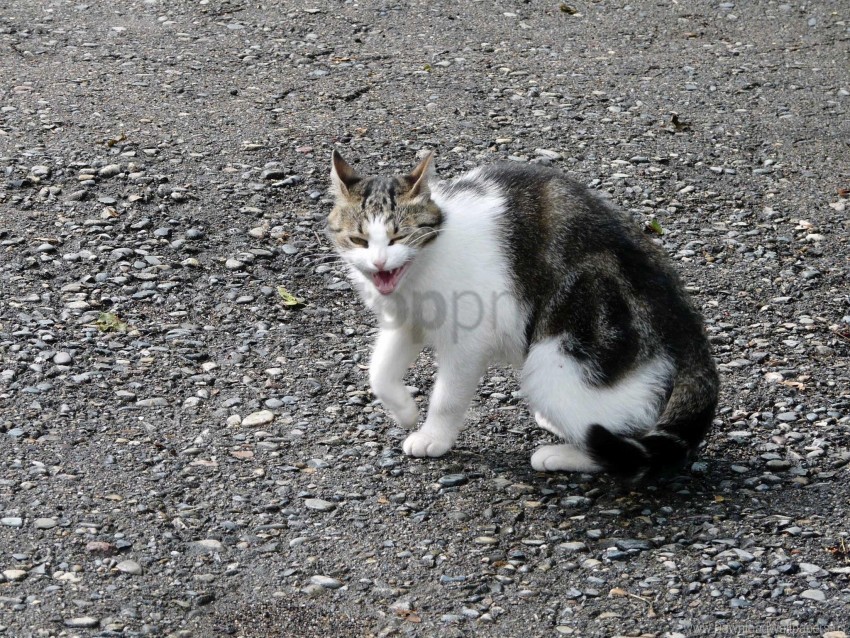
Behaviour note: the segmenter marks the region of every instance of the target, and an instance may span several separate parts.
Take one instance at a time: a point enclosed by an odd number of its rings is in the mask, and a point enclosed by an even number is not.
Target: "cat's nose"
[[[373,260],[373,263],[375,267],[376,267],[378,271],[383,271],[386,264],[386,259],[377,259]]]

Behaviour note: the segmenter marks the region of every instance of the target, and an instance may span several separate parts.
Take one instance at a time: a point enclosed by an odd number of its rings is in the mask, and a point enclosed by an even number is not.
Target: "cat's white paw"
[[[418,430],[407,437],[403,443],[403,450],[406,455],[417,457],[438,457],[443,455],[451,448],[453,441],[448,440],[444,437],[435,436],[428,432],[423,430]]]
[[[593,472],[598,471],[602,468],[597,464],[584,452],[575,446],[568,444],[559,444],[557,445],[548,445],[539,447],[533,454],[531,458],[531,466],[538,471],[560,471]]]

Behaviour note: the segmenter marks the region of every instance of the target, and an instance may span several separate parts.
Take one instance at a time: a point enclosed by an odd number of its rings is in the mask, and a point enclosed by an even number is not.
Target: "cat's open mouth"
[[[382,295],[387,295],[393,292],[396,288],[400,280],[406,271],[410,262],[408,262],[397,268],[387,271],[379,271],[372,274],[373,283]]]

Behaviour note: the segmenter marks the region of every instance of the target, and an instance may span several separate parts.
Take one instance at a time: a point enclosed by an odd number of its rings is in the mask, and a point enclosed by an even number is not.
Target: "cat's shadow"
[[[539,472],[530,467],[528,454],[519,451],[503,452],[496,458],[490,453],[455,447],[433,470],[436,475],[461,472],[489,480],[502,479],[526,489],[534,487],[535,492],[529,492],[529,498],[541,497],[546,502],[572,496],[591,495],[595,508],[602,509],[616,503],[636,506],[642,503],[650,503],[654,506],[684,507],[707,511],[719,503],[733,501],[742,477],[732,469],[733,462],[709,457],[700,457],[678,471],[639,483],[627,483],[604,473],[590,474],[563,472]]]

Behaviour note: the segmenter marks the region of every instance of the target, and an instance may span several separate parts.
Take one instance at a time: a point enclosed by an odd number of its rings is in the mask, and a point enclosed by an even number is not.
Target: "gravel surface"
[[[12,0],[0,12],[0,635],[17,636],[666,636],[732,635],[845,637],[850,628],[850,368],[849,228],[850,150],[850,20],[846,2],[517,2],[327,2]],[[375,331],[323,237],[329,156],[334,145],[363,170],[407,170],[421,148],[435,148],[442,178],[499,158],[559,165],[620,203],[640,223],[654,226],[705,316],[724,384],[718,419],[699,459],[681,476],[635,493],[601,476],[533,473],[527,461],[533,448],[551,437],[533,424],[511,370],[490,369],[457,448],[442,459],[406,459],[399,448],[404,435],[372,399],[364,368]],[[424,403],[433,379],[428,353],[407,379]]]

